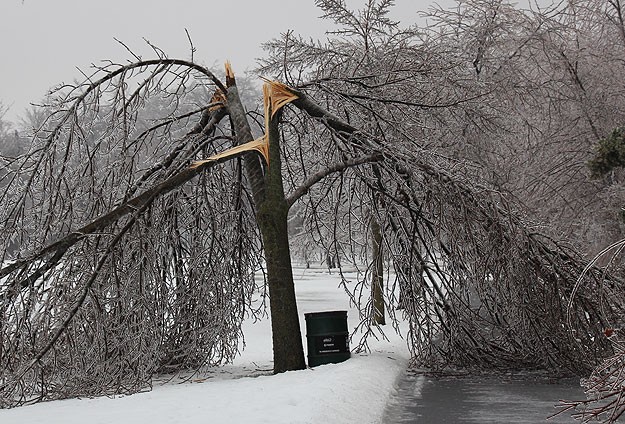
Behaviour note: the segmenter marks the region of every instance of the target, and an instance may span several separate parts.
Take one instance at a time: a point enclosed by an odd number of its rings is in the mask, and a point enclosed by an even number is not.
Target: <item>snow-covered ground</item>
[[[270,322],[265,319],[255,323],[250,320],[244,323],[246,347],[233,364],[209,370],[184,381],[155,382],[153,391],[112,398],[77,399],[49,402],[7,410],[0,410],[0,424],[96,424],[245,423],[380,423],[385,405],[408,361],[407,345],[390,327],[385,330],[389,340],[370,338],[370,353],[354,354],[344,363],[323,365],[310,369],[271,375],[272,357]],[[334,310],[347,310],[349,327],[353,329],[358,322],[358,314],[339,285],[338,274],[329,275],[327,270],[297,268],[294,270],[303,341],[306,347],[305,313]],[[360,338],[357,333],[351,343],[352,350]]]

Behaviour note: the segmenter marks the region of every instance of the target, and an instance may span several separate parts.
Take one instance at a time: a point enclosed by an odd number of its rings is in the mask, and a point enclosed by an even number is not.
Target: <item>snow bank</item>
[[[106,424],[235,423],[379,423],[389,396],[393,391],[397,380],[407,365],[408,353],[403,340],[395,334],[387,334],[390,341],[374,340],[370,342],[371,352],[366,354],[353,354],[349,360],[339,364],[330,364],[304,370],[271,375],[271,337],[269,320],[263,320],[255,323],[245,322],[246,348],[232,365],[211,369],[184,383],[156,384],[151,392],[112,398],[76,399],[43,403],[9,410],[0,410],[0,424]],[[338,284],[338,278],[323,271],[296,270],[298,303],[305,346],[304,313],[328,310],[348,310],[349,324],[353,329],[358,320],[357,311],[349,307],[347,298]]]

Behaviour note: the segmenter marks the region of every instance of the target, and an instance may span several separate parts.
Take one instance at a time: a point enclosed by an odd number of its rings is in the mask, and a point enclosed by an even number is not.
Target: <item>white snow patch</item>
[[[404,341],[388,326],[385,330],[390,341],[370,339],[371,353],[353,355],[344,363],[324,365],[309,369],[270,376],[272,354],[270,324],[268,318],[255,323],[248,321],[244,323],[246,348],[233,364],[210,369],[188,381],[177,384],[171,381],[165,384],[155,383],[153,391],[112,398],[76,399],[50,402],[0,411],[0,424],[119,424],[270,423],[274,424],[299,423],[380,423],[385,406],[398,378],[406,367],[409,355]],[[304,313],[333,310],[348,310],[349,328],[354,328],[358,321],[358,312],[349,306],[348,298],[340,287],[338,274],[329,275],[325,270],[295,269],[299,312],[304,346],[306,342]],[[351,344],[352,349],[359,338],[357,334]]]

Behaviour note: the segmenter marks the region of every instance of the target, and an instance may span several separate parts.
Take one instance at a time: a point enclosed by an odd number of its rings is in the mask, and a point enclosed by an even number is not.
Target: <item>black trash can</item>
[[[329,311],[325,312],[308,313],[305,315],[307,335],[308,357],[308,363],[309,367],[313,367],[324,364],[342,362],[346,360],[350,357],[349,344],[349,335],[347,323],[347,311]]]

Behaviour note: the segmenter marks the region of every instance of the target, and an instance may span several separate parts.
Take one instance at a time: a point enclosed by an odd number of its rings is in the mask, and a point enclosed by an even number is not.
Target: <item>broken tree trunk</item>
[[[266,131],[265,140],[268,144],[268,152],[266,172],[264,176],[262,166],[258,155],[252,154],[245,156],[246,171],[252,187],[256,211],[257,223],[261,233],[265,255],[267,278],[269,290],[274,363],[274,373],[306,368],[303,350],[291,263],[287,224],[289,205],[285,198],[282,180],[278,123],[280,116],[279,109],[282,105],[278,102],[272,105],[273,83],[266,83],[264,88],[265,96],[265,117]],[[236,88],[236,83],[232,71],[228,69],[228,106],[239,144],[250,142],[252,137]]]

